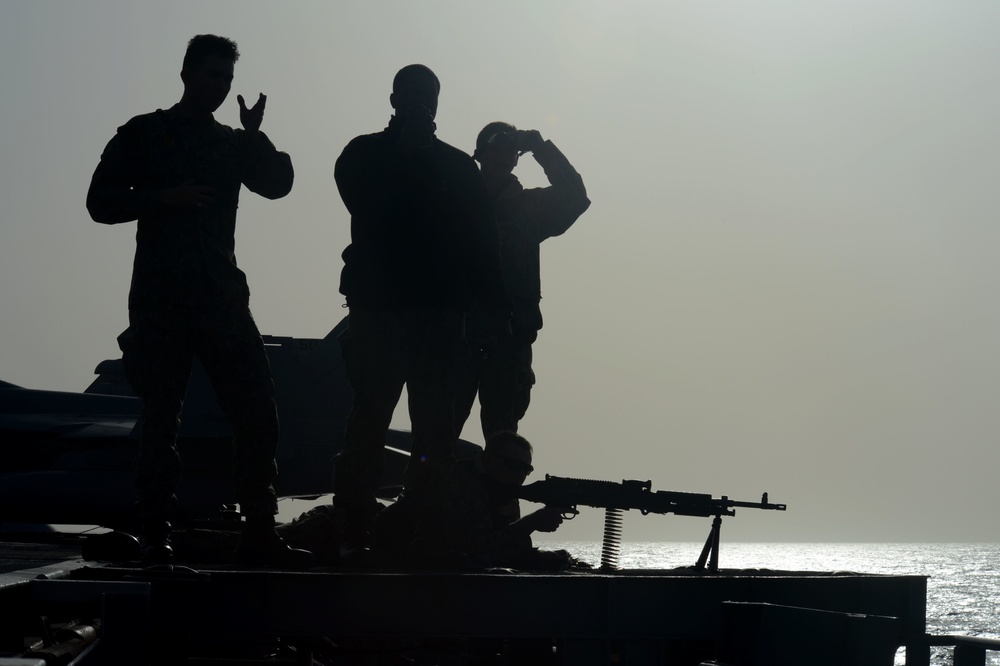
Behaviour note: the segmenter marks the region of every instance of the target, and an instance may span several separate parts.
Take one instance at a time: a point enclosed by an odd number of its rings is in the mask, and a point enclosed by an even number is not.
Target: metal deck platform
[[[926,577],[758,570],[705,572],[644,570],[536,574],[499,571],[470,573],[438,572],[313,571],[296,573],[219,567],[208,569],[142,569],[85,565],[77,560],[41,567],[7,574],[0,588],[0,653],[13,654],[41,617],[91,622],[100,628],[100,638],[74,659],[73,664],[140,663],[242,663],[362,664],[422,663],[463,664],[532,663],[543,658],[553,664],[648,664],[694,666],[744,652],[742,666],[756,666],[777,653],[766,644],[810,645],[815,652],[784,663],[890,665],[898,646],[907,646],[907,666],[927,666],[928,653],[925,623]],[[512,659],[526,645],[533,657]]]

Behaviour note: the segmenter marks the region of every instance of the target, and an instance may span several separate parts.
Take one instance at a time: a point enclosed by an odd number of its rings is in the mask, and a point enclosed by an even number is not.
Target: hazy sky
[[[723,540],[860,541],[1000,541],[1000,265],[997,260],[1000,159],[1000,3],[909,0],[812,2],[521,1],[517,2],[4,2],[0,8],[0,379],[33,388],[83,390],[100,360],[119,357],[115,339],[125,326],[135,226],[92,223],[83,204],[89,180],[105,143],[130,116],[173,105],[181,96],[179,69],[187,39],[205,31],[235,38],[242,52],[231,96],[216,118],[238,127],[237,96],[269,95],[263,129],[294,161],[297,181],[290,196],[272,203],[243,190],[236,251],[252,287],[251,307],[263,333],[322,338],[346,312],[337,285],[350,224],[333,182],[333,162],[351,137],[385,127],[392,75],[404,64],[424,62],[442,79],[438,137],[468,151],[481,126],[496,119],[539,130],[562,149],[584,177],[593,205],[569,233],[542,245],[544,329],[535,348],[537,383],[522,431],[536,445],[536,469],[569,477],[651,479],[655,489],[686,490],[789,503],[787,514],[742,511],[724,524]],[[702,539],[709,521],[678,517],[628,517],[626,540]],[[591,509],[561,536],[599,539],[600,515]],[[545,183],[530,157],[517,172],[528,186]],[[463,436],[482,442],[474,419]],[[409,426],[401,408],[394,425]]]

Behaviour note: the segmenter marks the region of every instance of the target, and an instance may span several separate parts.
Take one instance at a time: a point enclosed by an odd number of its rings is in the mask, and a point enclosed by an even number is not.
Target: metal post
[[[906,644],[905,662],[906,666],[930,666],[930,647],[925,641],[918,644]]]
[[[986,649],[980,646],[957,644],[954,649],[953,660],[954,666],[985,666],[986,662]]]

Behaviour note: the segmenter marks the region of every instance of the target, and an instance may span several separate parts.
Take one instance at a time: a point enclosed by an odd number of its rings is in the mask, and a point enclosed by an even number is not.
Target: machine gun
[[[519,498],[551,506],[567,508],[564,518],[570,519],[577,513],[576,506],[583,505],[605,509],[605,524],[601,564],[601,568],[607,570],[617,568],[621,539],[622,511],[637,509],[644,515],[651,513],[670,514],[704,517],[714,517],[710,533],[695,568],[704,569],[707,561],[710,572],[718,572],[718,553],[722,516],[733,516],[737,507],[785,511],[787,505],[769,503],[766,491],[759,502],[751,502],[731,500],[726,496],[715,498],[708,494],[673,491],[651,491],[651,481],[624,480],[620,483],[607,481],[567,478],[546,475],[545,479],[522,487],[517,494]]]

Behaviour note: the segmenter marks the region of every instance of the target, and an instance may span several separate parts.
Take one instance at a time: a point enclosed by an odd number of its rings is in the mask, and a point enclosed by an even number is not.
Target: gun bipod
[[[701,570],[705,568],[706,561],[708,561],[708,570],[713,573],[718,572],[718,562],[720,538],[722,520],[721,515],[716,515],[713,520],[709,535],[695,566],[696,569]]]

